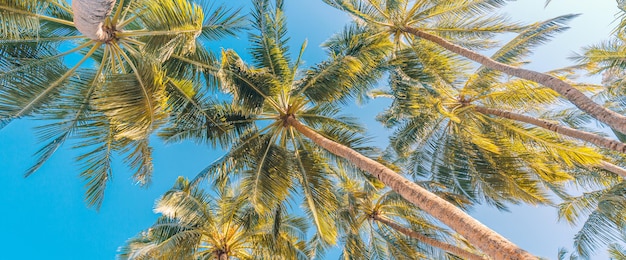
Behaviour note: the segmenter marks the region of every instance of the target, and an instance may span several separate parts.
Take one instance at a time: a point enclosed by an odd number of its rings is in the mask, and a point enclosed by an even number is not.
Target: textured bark
[[[404,198],[453,229],[494,259],[538,259],[532,255],[514,244],[470,216],[450,203],[401,176],[383,165],[355,151],[350,148],[328,139],[302,124],[293,115],[285,118],[286,124],[291,126],[321,147],[336,155],[346,159],[359,168],[371,174]]]
[[[442,47],[476,62],[488,68],[500,71],[513,76],[539,83],[554,90],[580,109],[600,121],[623,133],[626,133],[626,116],[620,114],[610,110],[594,102],[580,91],[571,86],[571,85],[560,79],[550,75],[530,70],[512,66],[498,62],[488,57],[458,45],[452,43],[438,36],[424,32],[416,28],[406,27],[404,31],[437,44]]]
[[[599,168],[612,172],[621,176],[621,177],[626,179],[626,169],[625,169],[621,167],[605,161],[602,161],[599,167]]]
[[[598,146],[610,149],[617,152],[626,153],[626,144],[616,140],[614,140],[595,134],[567,127],[554,123],[528,116],[511,112],[479,106],[474,106],[475,111],[483,114],[496,116],[530,124],[567,136],[591,143]]]
[[[424,235],[402,226],[387,218],[382,216],[374,215],[374,220],[378,221],[406,235],[422,242],[429,245],[442,249],[455,255],[461,257],[465,259],[478,260],[487,260],[488,258],[473,253],[453,245],[428,237]]]
[[[228,260],[229,257],[228,256],[226,253],[220,253],[218,256],[218,260]]]
[[[93,40],[104,42],[109,41],[114,36],[104,28],[104,22],[111,13],[116,1],[117,0],[72,0],[72,8],[74,16],[74,23],[76,28],[85,36]]]

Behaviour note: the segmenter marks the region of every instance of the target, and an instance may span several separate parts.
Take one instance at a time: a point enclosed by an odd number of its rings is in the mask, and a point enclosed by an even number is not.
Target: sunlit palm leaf
[[[94,100],[95,107],[106,114],[110,119],[112,124],[116,130],[116,138],[127,138],[135,140],[145,139],[148,135],[162,123],[166,116],[165,110],[167,99],[165,88],[164,75],[157,65],[146,59],[140,59],[131,61],[135,64],[136,71],[124,74],[116,74],[112,75],[107,79],[103,88],[97,94]]]
[[[151,228],[128,241],[126,246],[120,248],[120,258],[128,259],[214,259],[223,254],[240,259],[252,259],[252,256],[287,259],[306,259],[306,248],[302,240],[306,231],[306,225],[303,219],[288,215],[276,218],[277,223],[273,222],[272,214],[260,215],[253,210],[246,197],[239,193],[235,193],[229,188],[223,189],[218,193],[219,197],[211,196],[181,177],[170,191],[165,194],[157,203],[155,211],[164,214]]]
[[[134,1],[131,9],[136,13],[146,31],[153,32],[153,34],[145,37],[141,40],[146,44],[142,47],[149,53],[158,55],[160,61],[165,61],[173,54],[183,55],[195,50],[196,39],[202,32],[204,18],[204,14],[201,7],[189,1],[183,0],[168,1],[164,0],[146,1]]]
[[[0,3],[0,38],[16,39],[25,36],[32,36],[37,35],[40,25],[37,15],[43,11],[45,1],[37,0],[2,0]]]
[[[296,152],[297,168],[300,174],[299,178],[300,184],[303,188],[304,204],[305,211],[314,222],[317,228],[318,234],[325,243],[334,244],[336,240],[337,233],[334,227],[335,225],[334,215],[338,208],[337,200],[332,190],[333,184],[329,174],[326,169],[330,166],[325,162],[323,157],[319,154],[312,153],[309,144],[301,143],[304,149],[298,149]]]
[[[265,212],[275,207],[277,203],[282,201],[288,196],[290,187],[293,185],[293,181],[290,177],[291,166],[288,152],[281,147],[274,144],[275,138],[272,134],[259,139],[260,143],[254,144],[255,148],[248,157],[248,168],[242,177],[242,185],[241,189],[248,195],[255,208],[261,212]]]
[[[276,94],[280,86],[277,78],[273,75],[262,70],[254,69],[247,66],[244,63],[234,51],[225,51],[222,55],[222,67],[220,74],[224,90],[232,93],[235,102],[247,110],[259,112],[262,108],[266,99],[271,99],[272,96]]]
[[[268,68],[269,72],[279,78],[286,80],[290,80],[293,78],[291,74],[290,64],[289,49],[287,45],[288,37],[287,38],[286,19],[283,13],[283,0],[276,1],[275,6],[268,0],[257,0],[252,2],[255,7],[252,16],[253,26],[259,34],[250,33],[249,37],[251,41],[251,53],[256,67]]]
[[[149,185],[151,181],[153,171],[152,154],[152,148],[150,145],[148,138],[144,139],[136,140],[126,140],[121,144],[127,154],[125,161],[130,169],[135,169],[133,176],[134,181],[140,185],[145,186]]]
[[[383,64],[392,46],[384,34],[374,34],[360,26],[348,26],[339,34],[327,41],[324,45],[328,50],[331,59],[322,63],[307,71],[303,79],[298,82],[296,93],[303,93],[314,102],[340,101],[344,103],[353,98],[364,99],[366,92],[382,74]]]
[[[230,9],[223,6],[219,6],[213,10],[212,5],[212,1],[206,0],[195,0],[194,2],[201,6],[205,14],[204,20],[202,26],[202,37],[207,40],[218,40],[228,36],[236,36],[236,34],[247,27],[247,24],[239,9]]]

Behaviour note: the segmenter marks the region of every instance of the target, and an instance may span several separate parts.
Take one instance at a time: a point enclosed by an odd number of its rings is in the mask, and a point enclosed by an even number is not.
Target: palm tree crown
[[[304,199],[303,207],[315,224],[318,232],[315,238],[325,244],[334,244],[337,235],[333,215],[337,208],[337,201],[332,189],[333,183],[332,157],[315,146],[287,124],[287,119],[295,117],[328,137],[350,146],[357,147],[364,141],[358,135],[362,130],[352,119],[338,115],[340,108],[328,102],[335,100],[343,101],[352,96],[364,95],[366,89],[383,71],[376,66],[383,62],[383,58],[389,46],[384,39],[366,34],[361,28],[351,27],[338,37],[352,37],[353,41],[332,41],[327,45],[331,56],[329,60],[303,72],[298,71],[300,56],[293,60],[289,57],[282,0],[273,4],[266,0],[258,0],[254,2],[252,23],[257,32],[250,34],[253,65],[246,64],[233,50],[223,50],[221,67],[217,73],[223,90],[232,95],[232,104],[206,99],[200,108],[186,110],[175,114],[171,125],[160,134],[167,140],[174,141],[190,138],[215,145],[220,144],[229,148],[228,153],[202,173],[223,183],[230,180],[241,182],[241,188],[259,212],[267,212],[282,204],[294,190]],[[211,70],[216,70],[208,64],[204,66]],[[337,43],[345,42],[346,46]]]
[[[85,1],[72,1],[72,7],[64,0],[2,0],[0,4],[0,105],[0,128],[15,119],[29,116],[46,119],[51,122],[38,129],[46,143],[37,153],[37,163],[26,172],[27,176],[34,172],[68,139],[76,139],[81,153],[78,159],[83,169],[81,175],[87,182],[87,204],[101,206],[106,184],[111,175],[111,158],[115,152],[123,153],[130,167],[136,169],[134,179],[141,184],[148,184],[152,172],[151,151],[148,140],[149,135],[163,124],[172,104],[191,99],[195,90],[190,84],[182,84],[177,77],[196,73],[197,69],[190,65],[174,67],[168,60],[173,56],[194,56],[211,63],[212,56],[200,45],[200,40],[234,34],[242,25],[238,13],[219,7],[205,17],[203,7],[208,11],[208,2],[145,0],[102,1],[91,4]]]
[[[218,197],[214,197],[195,187],[187,180],[180,177],[172,189],[163,195],[155,207],[155,212],[163,214],[152,227],[130,240],[125,246],[120,248],[119,259],[231,259],[309,259],[305,241],[307,225],[305,219],[286,215],[283,208],[262,216],[256,212],[244,195],[228,187],[218,191]]]

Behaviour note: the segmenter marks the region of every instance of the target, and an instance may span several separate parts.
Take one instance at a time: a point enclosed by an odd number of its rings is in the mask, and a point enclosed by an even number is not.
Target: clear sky
[[[177,176],[182,175],[191,178],[220,155],[221,151],[212,151],[207,148],[188,143],[164,145],[154,138],[154,172],[152,185],[147,190],[133,185],[130,176],[118,157],[114,166],[114,179],[108,186],[104,203],[99,212],[85,207],[83,182],[78,177],[78,167],[74,161],[75,155],[68,144],[31,177],[25,179],[21,176],[34,160],[32,156],[39,147],[32,127],[39,122],[19,120],[0,130],[0,218],[5,225],[0,240],[0,259],[114,259],[118,245],[153,223],[157,216],[152,211],[153,202],[173,184]],[[556,37],[554,41],[538,49],[529,67],[539,70],[548,70],[571,64],[566,58],[583,46],[595,43],[607,38],[615,24],[611,24],[617,11],[615,0],[554,0],[547,8],[543,8],[545,0],[524,0],[512,3],[506,10],[515,20],[534,21],[568,13],[580,13],[584,14],[570,24],[572,29]],[[569,247],[575,230],[564,223],[557,223],[556,210],[549,208],[513,207],[512,213],[499,213],[494,209],[478,208],[472,214],[481,221],[532,253],[554,259],[559,247]],[[310,42],[304,56],[306,67],[324,59],[324,52],[318,45],[349,21],[349,17],[323,4],[321,0],[286,0],[288,23],[294,52],[306,38]],[[373,118],[385,105],[385,101],[375,101],[360,107],[351,107],[346,112],[365,116],[361,119],[378,145],[384,146],[387,134]],[[246,50],[245,36],[220,43],[243,54]],[[223,1],[228,6],[239,7],[248,5],[247,1]],[[330,255],[326,259],[336,259]]]

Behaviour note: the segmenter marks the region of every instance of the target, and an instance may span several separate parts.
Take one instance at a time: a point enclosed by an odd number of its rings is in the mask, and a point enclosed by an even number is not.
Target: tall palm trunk
[[[72,8],[74,16],[74,23],[76,28],[85,36],[93,40],[104,42],[111,40],[113,36],[109,29],[113,28],[105,28],[104,23],[106,19],[111,13],[116,1],[117,0],[72,0]]]
[[[450,203],[401,176],[383,165],[355,151],[350,148],[328,139],[302,124],[293,116],[285,117],[286,124],[291,126],[321,147],[338,156],[345,158],[361,169],[369,173],[377,178],[408,201],[412,203],[439,220],[463,236],[490,256],[496,259],[538,259],[532,255],[501,236]]]
[[[530,124],[552,131],[574,138],[591,143],[595,145],[613,150],[622,153],[626,153],[626,144],[616,140],[612,140],[608,138],[595,134],[571,128],[554,123],[528,116],[498,109],[493,109],[480,106],[474,106],[475,111],[483,114],[496,116],[513,120]]]
[[[501,63],[478,53],[450,42],[445,39],[435,35],[427,33],[416,28],[410,27],[405,27],[401,29],[406,32],[432,42],[448,50],[463,56],[480,64],[486,67],[500,71],[513,76],[539,83],[555,91],[564,97],[580,109],[600,121],[623,133],[626,133],[626,116],[620,114],[610,110],[595,103],[581,92],[562,80],[550,75],[526,69],[516,67]]]
[[[382,223],[392,228],[397,231],[431,246],[439,248],[465,259],[478,260],[486,260],[487,258],[473,253],[453,245],[446,243],[440,241],[426,236],[407,228],[402,226],[395,222],[383,216],[378,215],[374,215],[373,219]]]

